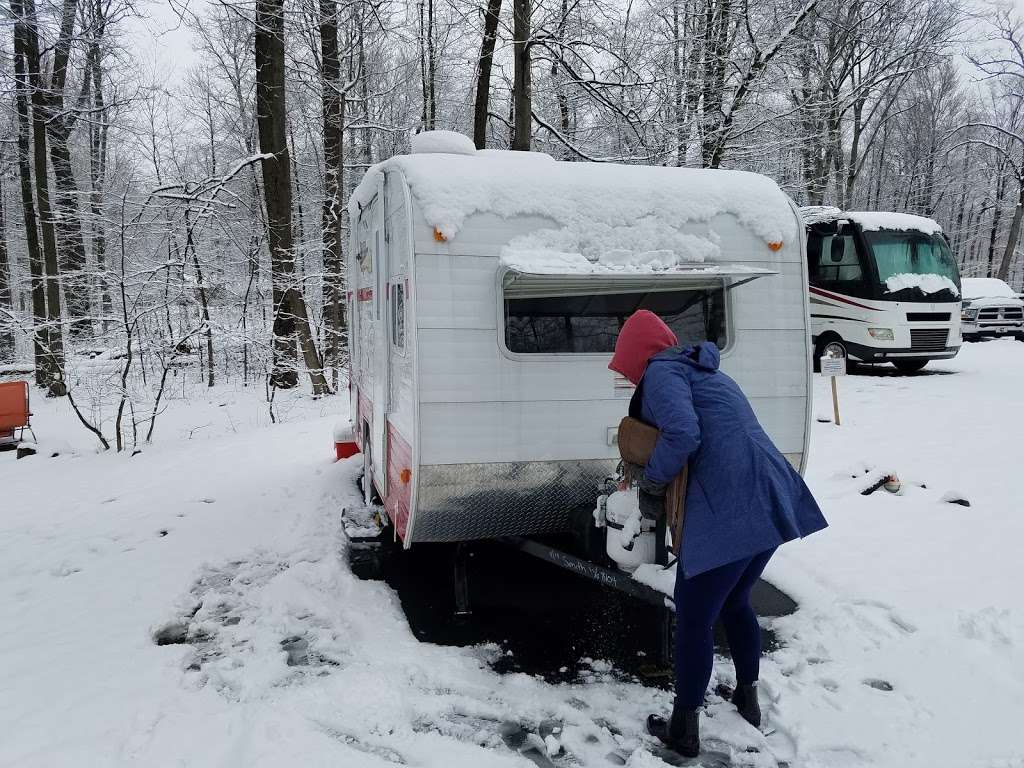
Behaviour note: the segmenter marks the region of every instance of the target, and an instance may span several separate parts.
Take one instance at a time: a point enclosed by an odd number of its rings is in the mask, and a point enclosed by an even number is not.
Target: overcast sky
[[[141,8],[146,18],[131,19],[130,33],[138,42],[138,52],[142,54],[142,65],[148,67],[152,66],[157,74],[167,76],[169,84],[173,84],[175,76],[179,77],[196,58],[192,48],[192,33],[181,24],[176,8],[184,8],[193,13],[200,16],[210,0],[148,0]],[[1024,0],[1013,0],[1016,7],[1024,14]],[[143,52],[151,52],[148,57]]]

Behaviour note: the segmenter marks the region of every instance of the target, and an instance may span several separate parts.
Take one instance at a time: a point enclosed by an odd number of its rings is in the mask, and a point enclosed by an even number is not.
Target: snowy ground
[[[193,403],[174,402],[157,427],[157,442],[135,457],[95,454],[92,440],[59,404],[35,400],[41,455],[22,460],[0,453],[0,766],[186,765],[191,766],[530,766],[542,758],[508,742],[535,744],[550,733],[555,766],[662,765],[640,728],[643,714],[669,706],[668,694],[621,679],[598,661],[584,682],[553,685],[523,674],[498,675],[487,665],[494,648],[458,649],[421,644],[411,635],[394,594],[381,583],[356,580],[346,567],[338,511],[354,499],[352,462],[331,463],[330,435],[344,398],[281,402],[279,423],[271,426],[261,392],[223,386]],[[1024,343],[1001,341],[967,346],[956,361],[929,366],[932,376],[853,376],[840,382],[844,426],[815,423],[809,479],[832,524],[828,531],[779,551],[766,576],[801,601],[801,610],[773,625],[785,645],[764,664],[762,693],[775,735],[766,741],[713,696],[703,733],[732,747],[734,765],[839,768],[847,766],[1022,768],[1024,743],[1019,734],[1024,688],[1024,598],[1016,581],[1024,530],[1015,484],[1024,375]],[[860,494],[881,475],[894,472],[905,482],[903,495]],[[816,413],[828,413],[825,383],[819,381]],[[155,644],[154,631],[173,641],[186,631],[190,643]],[[945,495],[967,498],[970,508],[942,501]],[[730,666],[723,660],[716,673],[727,680]]]

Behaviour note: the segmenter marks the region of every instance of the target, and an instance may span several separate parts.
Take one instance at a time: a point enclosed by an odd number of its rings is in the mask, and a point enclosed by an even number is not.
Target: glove
[[[652,482],[644,475],[640,475],[638,486],[639,509],[643,518],[656,521],[664,514],[664,499],[666,484]]]

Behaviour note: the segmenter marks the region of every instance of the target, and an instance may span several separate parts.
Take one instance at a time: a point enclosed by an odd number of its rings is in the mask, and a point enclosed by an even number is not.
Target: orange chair
[[[19,432],[18,440],[23,439],[23,434],[26,427],[35,436],[30,424],[29,395],[29,386],[27,381],[0,382],[0,444],[15,441],[15,431]]]

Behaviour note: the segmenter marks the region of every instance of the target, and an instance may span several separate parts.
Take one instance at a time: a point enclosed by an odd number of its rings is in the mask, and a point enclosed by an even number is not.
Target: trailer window
[[[622,325],[629,316],[639,309],[647,309],[659,315],[676,334],[682,344],[710,340],[722,347],[726,346],[725,293],[722,287],[689,290],[580,294],[505,298],[505,342],[509,351],[515,353],[612,353]]]
[[[397,348],[401,350],[405,348],[405,294],[404,283],[400,281],[391,285],[391,332],[392,344]]]

